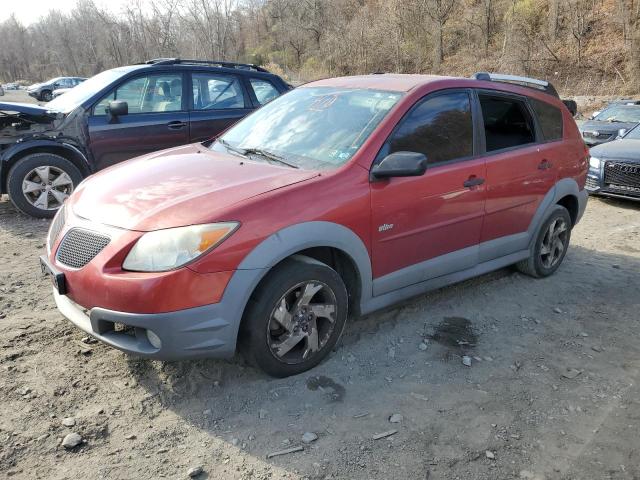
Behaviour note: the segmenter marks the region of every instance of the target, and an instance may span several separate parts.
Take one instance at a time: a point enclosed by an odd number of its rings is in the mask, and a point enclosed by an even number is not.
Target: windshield
[[[636,123],[640,122],[640,106],[632,105],[618,105],[608,107],[596,116],[594,120],[605,122],[621,122]]]
[[[231,151],[237,153],[264,152],[268,155],[277,156],[292,166],[311,169],[330,169],[343,165],[351,158],[401,96],[400,93],[374,90],[321,87],[296,89],[272,101],[249,116],[225,133],[211,148],[217,151]]]
[[[633,139],[640,140],[640,127],[636,126],[627,133],[625,134],[623,138],[626,139]]]
[[[64,94],[47,103],[46,107],[51,110],[68,113],[75,109],[90,97],[110,84],[128,72],[128,70],[122,69],[114,69],[105,71],[86,80],[68,91]]]

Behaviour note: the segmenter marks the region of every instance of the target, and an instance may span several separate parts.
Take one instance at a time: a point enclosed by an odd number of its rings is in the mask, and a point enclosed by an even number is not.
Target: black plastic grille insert
[[[80,268],[84,266],[88,263],[110,243],[110,237],[102,234],[79,228],[72,228],[64,237],[58,249],[56,258],[58,262],[73,268]]]
[[[604,180],[605,184],[610,184],[614,186],[631,187],[631,191],[640,188],[640,164],[627,163],[621,162],[606,162],[604,170]]]

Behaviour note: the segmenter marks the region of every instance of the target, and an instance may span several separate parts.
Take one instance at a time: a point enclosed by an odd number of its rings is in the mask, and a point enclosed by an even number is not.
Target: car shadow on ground
[[[580,360],[590,356],[590,373],[579,378],[605,390],[625,383],[640,365],[627,369],[607,366],[616,355],[621,355],[630,336],[637,337],[638,322],[630,317],[629,292],[620,287],[632,285],[636,296],[640,259],[621,254],[611,254],[572,245],[562,267],[552,277],[536,280],[507,268],[417,297],[387,310],[350,321],[341,342],[325,362],[309,372],[285,379],[272,379],[236,359],[229,361],[206,360],[165,363],[128,358],[128,368],[139,384],[149,392],[148,415],[158,415],[162,409],[169,409],[222,447],[237,448],[261,463],[269,452],[303,444],[305,456],[283,456],[267,462],[313,474],[321,464],[323,473],[342,474],[326,463],[328,459],[349,463],[344,447],[351,444],[366,457],[394,463],[393,452],[375,453],[373,435],[395,428],[401,431],[391,440],[418,451],[418,458],[407,460],[406,468],[420,470],[421,455],[443,456],[442,448],[484,453],[490,444],[497,444],[488,426],[512,421],[527,436],[535,437],[554,427],[553,422],[526,425],[533,404],[512,399],[535,397],[537,410],[552,412],[566,395],[584,393],[582,383],[568,384],[569,372],[585,372]],[[321,439],[311,447],[300,442],[304,431],[315,431]],[[399,411],[412,421],[397,426],[388,422],[389,415]],[[608,350],[608,360],[593,353],[603,344],[616,345]],[[458,434],[472,424],[478,428],[461,439]],[[470,359],[471,367],[463,365],[462,356]],[[425,443],[424,435],[437,438]],[[367,476],[362,471],[352,477]]]

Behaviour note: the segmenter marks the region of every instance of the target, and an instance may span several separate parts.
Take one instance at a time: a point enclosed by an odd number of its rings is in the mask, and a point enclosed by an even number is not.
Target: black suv
[[[124,160],[150,152],[184,144],[204,141],[218,134],[253,110],[292,88],[281,78],[258,66],[231,62],[167,59],[157,59],[141,64],[104,71],[43,106],[13,103],[0,103],[0,193],[8,193],[15,206],[24,213],[38,217],[51,217],[82,179],[94,172]]]

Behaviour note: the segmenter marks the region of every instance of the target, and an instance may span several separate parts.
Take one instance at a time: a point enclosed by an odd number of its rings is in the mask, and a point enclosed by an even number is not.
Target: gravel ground
[[[328,360],[312,371],[289,379],[271,379],[235,360],[164,363],[135,359],[90,340],[55,311],[48,280],[40,277],[36,256],[43,251],[47,222],[19,216],[5,198],[0,206],[0,472],[14,478],[110,478],[187,478],[238,479],[576,479],[639,479],[640,359],[640,204],[591,198],[584,220],[573,232],[572,245],[562,267],[553,277],[538,281],[506,269],[423,296],[380,313],[352,321],[339,345]],[[299,451],[267,459],[268,454],[300,446]]]

